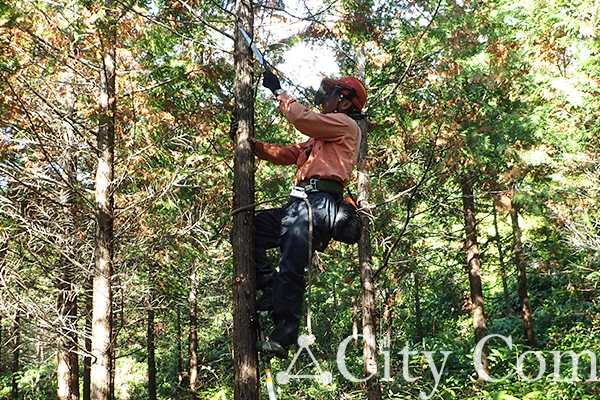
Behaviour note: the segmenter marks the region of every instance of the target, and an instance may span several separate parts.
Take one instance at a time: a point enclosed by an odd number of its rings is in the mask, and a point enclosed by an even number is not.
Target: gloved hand
[[[263,74],[263,86],[269,89],[275,94],[278,89],[281,89],[281,85],[279,80],[277,76],[271,72],[266,70]]]
[[[230,129],[228,134],[231,140],[234,141],[236,136],[239,125],[236,119],[234,118],[233,118],[230,124]]]

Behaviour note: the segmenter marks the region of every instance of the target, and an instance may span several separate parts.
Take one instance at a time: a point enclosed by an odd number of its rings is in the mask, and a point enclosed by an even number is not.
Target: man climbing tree
[[[257,341],[257,349],[264,354],[268,353],[284,359],[288,354],[288,347],[297,341],[305,286],[304,271],[310,263],[313,250],[324,250],[334,235],[334,226],[342,198],[343,189],[348,183],[356,161],[360,139],[360,128],[354,120],[362,117],[361,110],[365,103],[367,95],[365,85],[354,77],[345,77],[338,80],[324,79],[315,97],[315,105],[321,106],[321,113],[314,112],[298,103],[283,90],[276,75],[269,71],[265,71],[263,85],[273,92],[285,117],[298,130],[310,138],[306,142],[289,146],[270,144],[255,140],[255,154],[260,158],[279,165],[297,165],[297,171],[289,201],[280,208],[263,211],[256,216],[255,254],[257,289],[263,292],[257,304],[257,310],[272,310],[275,327],[267,341]],[[266,255],[266,249],[278,247],[282,250],[278,272],[272,267]]]

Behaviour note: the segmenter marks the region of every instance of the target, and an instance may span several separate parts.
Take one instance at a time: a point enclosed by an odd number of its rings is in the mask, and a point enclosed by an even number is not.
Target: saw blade
[[[264,70],[270,72],[270,69],[266,61],[261,53],[253,42],[253,41],[247,33],[243,28],[240,28],[242,34],[250,46],[257,59],[262,66],[263,66]]]

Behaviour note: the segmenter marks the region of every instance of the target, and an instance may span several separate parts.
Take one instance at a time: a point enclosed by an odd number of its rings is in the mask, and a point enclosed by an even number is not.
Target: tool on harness
[[[359,215],[355,202],[350,198],[340,201],[339,208],[334,220],[332,235],[334,240],[349,244],[355,244],[359,241],[362,230],[362,221]],[[291,191],[290,196],[307,201],[309,193],[322,191],[337,194],[342,194],[344,189],[341,183],[331,180],[325,180],[312,178],[308,180],[301,182],[299,186],[293,186]]]
[[[334,240],[349,244],[356,244],[360,239],[363,225],[356,206],[354,202],[351,198],[347,198],[341,201],[334,223],[332,233],[332,237]]]

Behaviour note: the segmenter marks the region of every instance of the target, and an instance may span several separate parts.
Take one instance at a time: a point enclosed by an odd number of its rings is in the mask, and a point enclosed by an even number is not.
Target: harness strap
[[[328,179],[321,179],[311,178],[300,182],[298,186],[304,188],[308,192],[315,191],[319,191],[332,193],[337,194],[343,194],[344,186],[339,182],[334,180]]]

